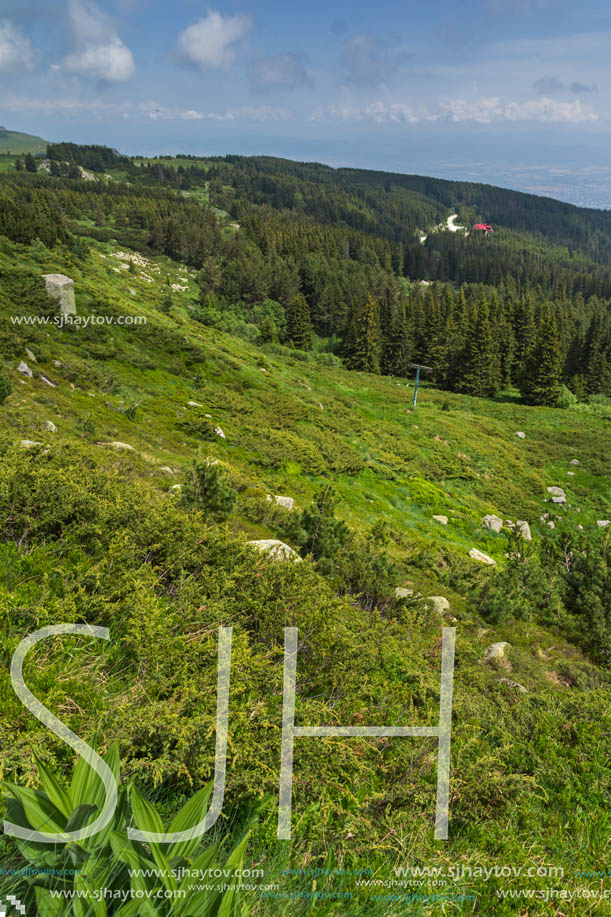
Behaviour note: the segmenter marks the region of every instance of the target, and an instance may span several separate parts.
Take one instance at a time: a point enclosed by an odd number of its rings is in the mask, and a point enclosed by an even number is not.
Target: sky
[[[611,12],[607,0],[399,0],[277,2],[273,0],[238,0],[231,4],[173,0],[0,0],[0,125],[57,140],[105,143],[127,153],[265,154],[325,163],[493,182],[593,206],[611,207],[611,169],[607,157],[611,135]]]

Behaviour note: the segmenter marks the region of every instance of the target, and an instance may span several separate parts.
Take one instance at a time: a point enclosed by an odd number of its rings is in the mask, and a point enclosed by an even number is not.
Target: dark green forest
[[[258,157],[229,156],[201,161],[183,157],[144,160],[125,157],[110,148],[61,143],[48,146],[48,169],[31,170],[31,162],[4,179],[0,192],[0,234],[23,244],[39,238],[46,246],[59,241],[81,252],[85,236],[168,255],[198,269],[201,298],[196,317],[203,323],[232,333],[255,325],[261,342],[277,340],[307,351],[321,338],[325,349],[355,370],[409,377],[414,361],[432,366],[432,380],[445,390],[490,397],[509,387],[517,387],[528,404],[556,405],[561,400],[611,396],[611,214],[491,186]],[[466,228],[481,220],[494,224],[494,233],[450,232],[443,228],[450,209]],[[83,180],[79,166],[102,174],[97,181]]]

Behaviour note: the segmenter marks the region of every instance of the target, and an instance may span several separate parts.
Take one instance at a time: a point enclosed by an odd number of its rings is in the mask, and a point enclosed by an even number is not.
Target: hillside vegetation
[[[205,173],[239,170],[227,187],[215,190],[214,175],[189,188],[157,187],[178,161],[158,167],[113,161],[78,163],[103,177],[91,182],[46,174],[11,175],[0,187],[6,203],[0,240],[0,339],[5,368],[0,376],[0,605],[4,640],[1,676],[2,779],[29,787],[38,784],[33,754],[62,775],[71,771],[73,753],[20,705],[9,680],[10,655],[28,632],[52,623],[84,622],[111,628],[110,642],[61,636],[30,653],[25,680],[36,696],[102,754],[117,740],[125,779],[133,779],[168,819],[213,774],[218,627],[233,625],[227,792],[218,842],[228,830],[236,843],[254,800],[262,802],[248,845],[248,859],[296,900],[251,893],[244,913],[261,914],[550,914],[544,900],[528,901],[528,910],[497,897],[497,890],[556,887],[600,888],[600,879],[579,877],[578,870],[602,870],[608,863],[611,573],[606,521],[611,517],[610,405],[582,364],[582,399],[565,398],[564,408],[524,403],[511,366],[483,399],[440,377],[424,384],[412,409],[411,358],[424,355],[430,339],[409,325],[404,342],[405,374],[361,371],[356,339],[371,357],[367,335],[353,337],[352,355],[344,350],[345,333],[322,333],[312,313],[321,276],[338,285],[346,320],[375,335],[384,331],[361,317],[381,307],[380,282],[390,284],[389,301],[428,323],[437,308],[476,308],[481,326],[484,304],[533,301],[533,316],[551,298],[517,282],[495,293],[491,285],[417,284],[392,265],[396,243],[366,229],[351,229],[339,212],[328,233],[313,221],[303,183],[301,218],[258,199],[254,188],[239,189],[251,166],[224,160],[194,166]],[[295,742],[291,845],[275,841],[282,722],[283,628],[299,627],[297,723],[305,725],[436,725],[439,716],[441,626],[456,626],[449,841],[433,841],[437,743],[429,738],[303,738]],[[358,885],[333,875],[314,879],[308,869],[370,869],[373,879],[395,879],[394,865],[564,868],[564,879],[465,877],[440,888],[432,879],[406,892],[468,896],[406,903],[405,889]],[[593,323],[607,334],[604,253],[594,300],[567,292],[562,306],[566,327],[580,327],[584,342]],[[74,280],[79,322],[58,326],[41,275],[62,272]],[[279,538],[302,556],[302,563],[278,560],[247,543]],[[2,890],[31,896],[37,880],[7,877]],[[2,863],[18,867],[24,856],[5,838]],[[314,890],[352,894],[349,902],[305,897]],[[440,220],[430,192],[417,219]],[[471,373],[485,373],[491,354],[474,353]],[[581,915],[584,900],[562,901],[562,914]],[[525,541],[506,521],[530,523],[532,541]],[[505,521],[500,533],[481,524],[491,514]],[[490,567],[468,555],[475,547],[497,563]],[[298,246],[320,234],[319,255]],[[453,245],[450,233],[433,233],[434,245]],[[486,647],[506,641],[504,656],[492,658]],[[563,488],[566,503],[552,503],[549,487]],[[558,265],[559,284],[581,276]],[[600,228],[593,222],[580,260]],[[276,494],[294,499],[292,510],[277,503]],[[17,202],[27,198],[31,208],[22,216]],[[507,229],[506,251],[518,251]]]

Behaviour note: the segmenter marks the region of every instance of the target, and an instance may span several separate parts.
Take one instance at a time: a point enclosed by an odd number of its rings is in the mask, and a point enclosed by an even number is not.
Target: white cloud
[[[203,112],[192,109],[169,108],[152,101],[140,104],[139,109],[146,113],[151,120],[187,120],[240,121],[256,121],[261,122],[271,120],[281,121],[290,120],[293,116],[289,110],[270,106],[244,106],[227,110],[223,112]]]
[[[244,39],[252,25],[250,17],[242,15],[224,17],[217,11],[210,11],[207,15],[185,29],[178,37],[178,55],[185,61],[202,69],[215,69],[229,66],[235,60],[235,49],[231,46]]]
[[[10,20],[0,20],[0,70],[12,71],[18,68],[31,68],[33,64],[34,54],[31,42]]]
[[[413,124],[434,121],[448,121],[456,123],[470,122],[484,124],[502,121],[516,122],[525,121],[535,121],[545,123],[584,123],[598,120],[598,115],[580,101],[564,101],[542,98],[520,102],[504,102],[498,97],[488,97],[473,101],[456,99],[432,109],[425,106],[415,108],[407,104],[380,101],[361,106],[346,104],[317,109],[311,114],[311,120],[335,119],[345,121],[373,121],[377,123],[396,123]]]
[[[70,23],[76,46],[76,50],[64,59],[64,67],[66,71],[108,82],[125,82],[135,73],[135,65],[132,53],[115,32],[112,25],[104,13],[90,0],[69,0],[68,8]]]

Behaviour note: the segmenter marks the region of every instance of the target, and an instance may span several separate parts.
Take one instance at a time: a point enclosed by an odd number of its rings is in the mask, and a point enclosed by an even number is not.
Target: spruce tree
[[[526,403],[532,405],[540,405],[555,406],[558,402],[561,390],[562,362],[561,344],[558,335],[556,320],[549,305],[540,319],[536,340],[526,364],[522,378],[521,393]]]
[[[490,324],[489,309],[486,302],[482,302],[473,315],[465,346],[458,370],[459,376],[457,390],[464,393],[481,397],[491,397],[497,393],[500,387],[500,373],[499,358],[495,345]]]
[[[311,350],[313,342],[313,332],[309,306],[303,294],[299,293],[294,299],[288,310],[287,317],[287,323],[288,339],[293,343],[295,347],[301,350]]]
[[[380,373],[380,362],[381,340],[378,305],[371,294],[368,294],[365,304],[353,325],[352,339],[349,343],[346,358],[347,365],[354,370],[373,373]]]

